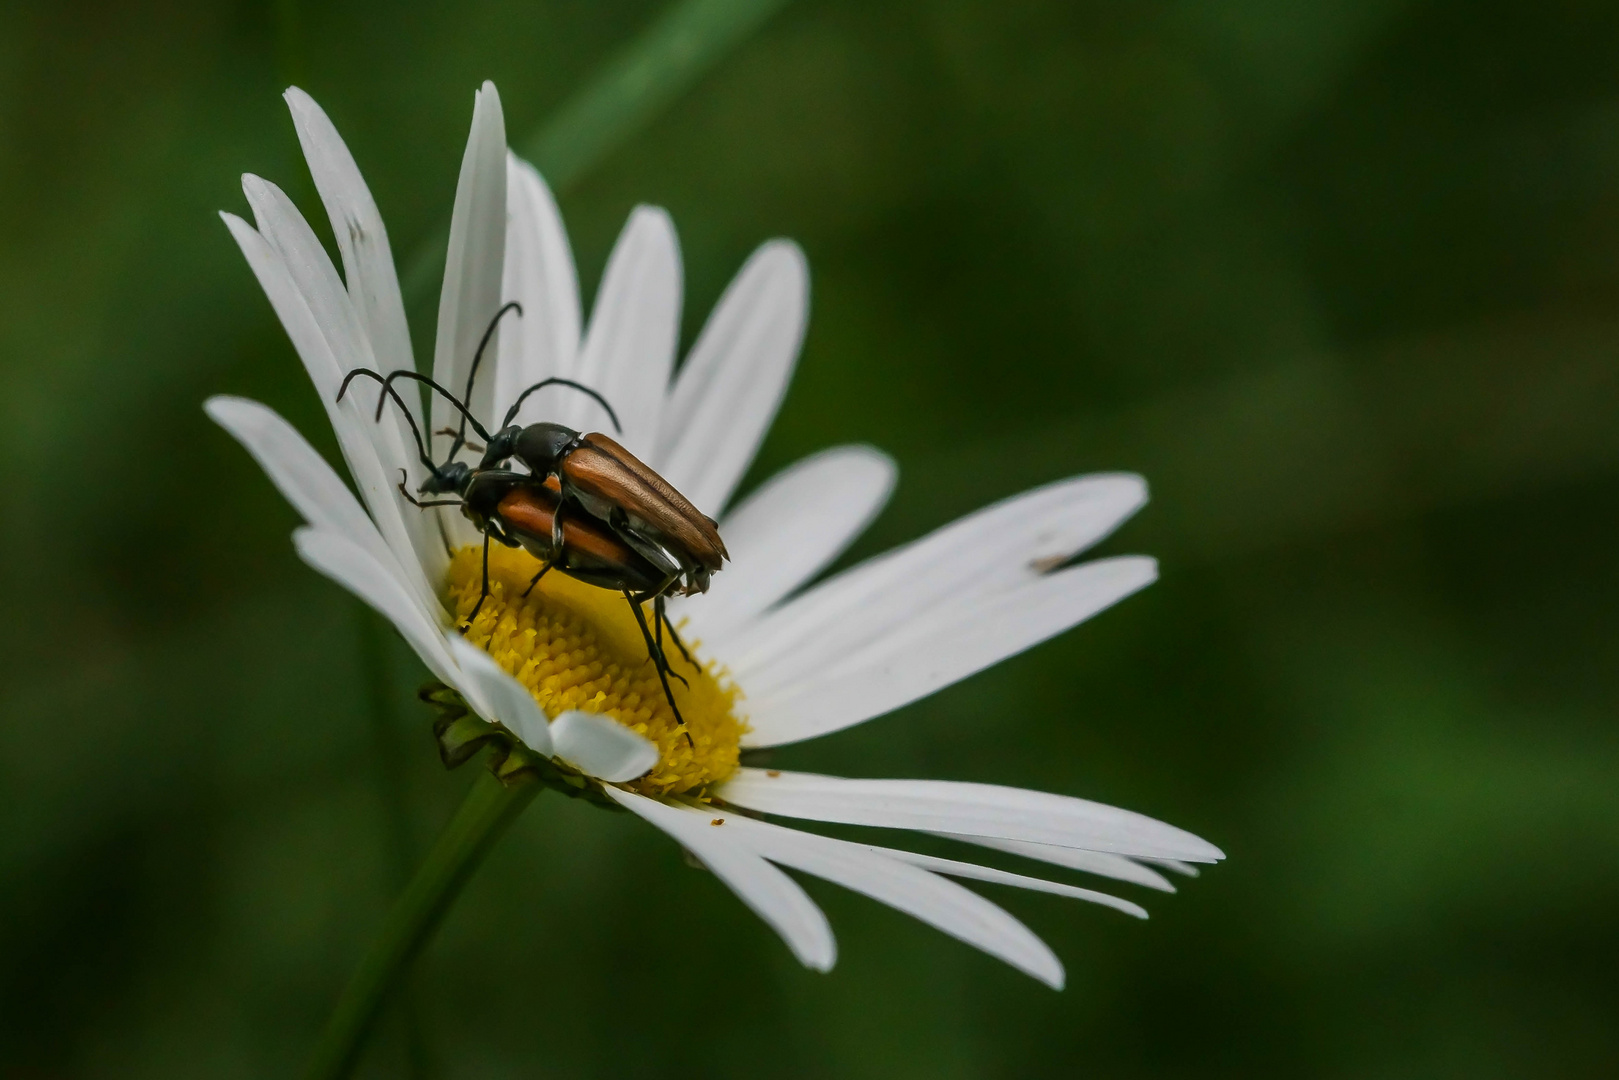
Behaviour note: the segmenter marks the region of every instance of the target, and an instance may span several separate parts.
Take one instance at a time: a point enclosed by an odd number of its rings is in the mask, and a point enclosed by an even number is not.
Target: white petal
[[[881,852],[892,858],[944,875],[1005,885],[1077,899],[1106,906],[1141,919],[1148,918],[1148,913],[1140,905],[1109,894],[969,863],[900,850],[866,845],[872,850]]]
[[[809,305],[809,271],[802,251],[791,241],[774,240],[756,250],[726,290],[688,356],[669,395],[654,466],[695,505],[714,516],[723,508],[757,451],[783,399],[802,341]]]
[[[405,313],[385,225],[354,159],[325,112],[309,95],[294,86],[284,92],[309,169],[325,206],[342,258],[348,292],[381,371],[415,368]]]
[[[770,607],[831,562],[859,535],[887,502],[898,472],[892,458],[871,447],[847,446],[830,449],[803,460],[771,478],[723,519],[720,530],[733,559],[702,597],[672,605],[675,612],[691,619],[693,636],[726,633]]]
[[[389,620],[417,653],[423,662],[438,679],[458,689],[464,689],[436,626],[423,616],[404,585],[380,563],[352,540],[335,533],[304,527],[295,531],[294,540],[299,555],[307,564],[347,589]]]
[[[342,374],[357,366],[376,367],[371,347],[340,277],[322,245],[298,209],[278,186],[250,173],[242,176],[243,191],[253,211],[259,233],[281,254],[289,275],[311,311],[330,348]]]
[[[340,416],[335,399],[342,371],[323,330],[316,322],[306,302],[288,273],[280,252],[254,228],[236,215],[222,211],[220,216],[243,252],[289,336],[336,428],[340,422],[347,424]]]
[[[500,722],[534,751],[549,758],[553,752],[553,744],[546,718],[527,689],[497,664],[487,653],[468,642],[456,632],[445,634],[445,642],[459,669],[461,678],[456,685],[469,697],[469,702],[480,715]]]
[[[616,439],[635,455],[649,461],[655,450],[661,410],[678,341],[682,283],[680,258],[674,227],[665,210],[642,205],[632,213],[610,255],[578,361],[575,378],[604,396],[616,412],[624,430]],[[556,415],[560,422],[583,431],[612,431],[599,405],[576,392]]]
[[[485,82],[475,96],[474,115],[459,175],[438,315],[433,371],[435,380],[458,397],[466,396],[466,385],[480,341],[503,303],[502,290],[507,212],[507,149],[501,101],[492,82]],[[486,424],[491,420],[494,357],[498,349],[498,329],[484,356],[468,404],[472,414]],[[436,394],[431,395],[432,429],[458,425],[460,416]],[[447,436],[434,435],[434,459],[439,461],[450,444]],[[453,525],[457,542],[470,542],[470,524]],[[445,514],[444,521],[453,522],[457,518]]]
[[[744,742],[750,746],[780,745],[823,735],[889,712],[1023,651],[1075,625],[1154,581],[1157,564],[1149,557],[1129,556],[1100,560],[1040,577],[997,596],[979,599],[972,606],[954,605],[894,630],[841,661],[815,668],[790,683],[783,678],[793,669],[781,666],[761,674],[736,665],[737,681],[748,692],[751,733]]]
[[[243,177],[243,190],[256,217],[260,234],[280,253],[285,271],[308,308],[331,353],[340,375],[358,368],[376,369],[378,362],[357,311],[323,246],[294,204],[278,186],[250,174]],[[408,437],[403,418],[393,406],[383,410],[381,420],[373,419],[381,390],[376,382],[366,379],[349,387],[342,410],[351,428],[373,443],[384,474],[396,477],[402,469],[411,485],[421,482],[422,472],[414,441]],[[415,546],[422,545],[420,515],[409,515],[404,522]],[[390,488],[386,498],[397,510],[399,497]]]
[[[734,839],[734,831],[715,826],[685,811],[617,788],[606,787],[605,794],[667,834],[692,853],[784,939],[800,962],[815,971],[830,971],[836,960],[836,943],[824,914],[793,880]]]
[[[981,896],[917,866],[891,857],[883,850],[759,822],[734,814],[716,813],[707,808],[686,807],[686,812],[700,821],[703,817],[724,822],[715,831],[732,830],[740,834],[740,841],[772,861],[810,873],[887,904],[1008,963],[1058,990],[1064,982],[1062,965],[1048,947],[1016,918]]]
[[[360,327],[369,344],[376,369],[384,372],[415,368],[404,307],[384,223],[354,159],[325,112],[303,91],[293,86],[284,93],[315,185],[323,201],[342,259],[348,295]],[[415,441],[404,417],[392,406],[384,410],[385,429],[373,431],[373,440],[381,440],[384,460],[398,459],[413,484],[419,482]],[[422,424],[419,394],[412,387],[400,396],[421,428]],[[380,387],[358,387],[360,405],[374,404]],[[412,534],[426,555],[427,529],[412,526]]]
[[[293,507],[316,529],[331,532],[352,540],[402,581],[410,579],[370,518],[334,471],[290,423],[263,404],[243,398],[214,395],[203,406],[210,417],[242,443]],[[429,608],[422,613],[436,618],[438,613]]]
[[[1176,892],[1174,885],[1156,871],[1129,858],[1114,854],[990,837],[945,833],[938,835],[1117,880],[1127,881],[1165,892]]]
[[[1141,860],[1189,877],[1197,877],[1201,874],[1197,867],[1181,861],[1172,859],[1149,858]]]
[[[342,374],[329,340],[295,283],[279,251],[247,223],[230,213],[220,214],[242,250],[302,360],[326,411],[355,484],[417,597],[418,604],[426,609],[437,603],[422,567],[437,575],[436,564],[417,557],[420,549],[402,512],[394,487],[399,477],[387,474],[375,445],[363,428],[370,418],[357,415],[358,404],[346,398],[341,404],[335,400]]]
[[[950,781],[904,780],[858,780],[811,774],[744,768],[713,792],[728,803],[762,812],[817,821],[986,836],[1144,857],[1210,862],[1224,858],[1219,848],[1183,830],[1130,811],[1072,797],[1002,786]]]
[[[498,422],[521,391],[548,377],[572,377],[579,347],[581,319],[576,269],[564,226],[551,193],[539,173],[529,164],[508,154],[507,195],[510,212],[506,231],[503,298],[521,303],[523,314],[503,324],[495,380],[495,409],[490,418]],[[555,415],[559,400],[578,391],[557,387],[529,397],[516,421],[526,425]]]
[[[562,713],[550,724],[555,754],[589,775],[610,783],[622,783],[644,775],[659,761],[659,751],[653,742],[608,717],[598,714],[575,710]]]
[[[896,629],[934,617],[944,610],[970,608],[977,602],[1040,579],[1047,560],[1071,557],[1107,535],[1146,501],[1145,483],[1134,475],[1104,474],[1070,479],[1035,489],[971,514],[919,540],[868,561],[821,584],[748,627],[745,640],[727,644],[723,655],[752,694],[755,681],[776,687],[846,656],[858,654]]]

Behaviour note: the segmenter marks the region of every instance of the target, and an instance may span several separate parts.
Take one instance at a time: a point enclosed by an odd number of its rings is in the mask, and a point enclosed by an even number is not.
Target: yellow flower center
[[[623,596],[551,571],[525,598],[524,594],[542,564],[525,551],[493,545],[489,557],[490,594],[465,636],[526,687],[549,718],[574,709],[605,715],[652,740],[660,750],[660,762],[648,775],[628,785],[646,795],[689,792],[728,778],[738,767],[739,743],[747,725],[735,714],[739,691],[713,662],[702,663],[695,641],[684,641],[697,663],[688,663],[665,632],[663,645],[672,667],[690,686],[671,677],[670,684],[686,725],[677,723],[640,630]],[[453,554],[449,572],[448,601],[461,626],[478,601],[482,584],[481,547],[466,547]],[[643,608],[650,628],[653,614],[650,603]]]

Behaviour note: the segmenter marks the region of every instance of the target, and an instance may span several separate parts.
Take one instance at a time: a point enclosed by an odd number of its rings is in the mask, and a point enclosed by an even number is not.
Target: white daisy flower
[[[490,561],[493,594],[464,636],[456,630],[480,593],[479,533],[455,510],[420,511],[400,497],[399,476],[413,491],[425,476],[405,420],[391,406],[376,423],[377,384],[361,382],[339,403],[338,386],[348,370],[414,368],[403,305],[383,221],[352,157],[322,109],[296,88],[285,95],[342,257],[342,277],[292,202],[272,183],[247,175],[243,187],[256,223],[223,215],[296,347],[326,407],[360,500],[289,423],[261,403],[213,397],[207,413],[244,444],[307,523],[294,534],[301,558],[386,616],[439,680],[565,775],[672,836],[769,923],[805,965],[824,972],[835,963],[835,941],[825,916],[781,866],[824,878],[893,906],[1058,988],[1064,968],[1046,945],[1008,912],[950,879],[978,880],[1069,896],[1145,917],[1138,904],[1097,891],[975,864],[813,834],[770,822],[771,817],[917,831],[1170,892],[1163,870],[1222,859],[1220,849],[1185,831],[1132,812],[1066,796],[977,783],[846,778],[743,767],[740,752],[825,736],[894,710],[1058,634],[1155,580],[1155,561],[1136,555],[1069,564],[1145,504],[1142,479],[1117,473],[1073,478],[1007,500],[806,588],[873,518],[891,493],[896,467],[881,451],[859,445],[828,449],[784,471],[734,506],[729,501],[778,408],[797,356],[809,305],[806,260],[791,241],[766,242],[745,262],[676,372],[682,270],[673,225],[662,209],[637,207],[615,245],[589,322],[582,317],[574,261],[555,203],[540,174],[508,152],[498,94],[487,82],[478,94],[456,195],[432,370],[442,385],[460,388],[491,317],[509,300],[522,304],[522,317],[503,321],[471,397],[473,415],[498,418],[524,386],[557,375],[595,387],[618,411],[624,444],[718,522],[733,559],[705,593],[671,604],[696,661],[676,689],[686,726],[677,725],[622,597],[554,574],[521,596],[538,563],[524,551],[495,546]],[[600,405],[565,389],[531,396],[518,421],[553,420],[584,431],[601,426]],[[434,399],[423,430],[447,427],[455,415]]]

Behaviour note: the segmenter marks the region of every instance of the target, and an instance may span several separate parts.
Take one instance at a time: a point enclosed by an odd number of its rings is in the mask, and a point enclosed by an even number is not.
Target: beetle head
[[[561,425],[552,423],[537,423],[522,429],[516,437],[514,445],[515,455],[537,475],[553,473],[558,468],[560,461],[574,445],[579,437],[579,432]]]
[[[420,486],[419,493],[425,495],[446,494],[463,495],[470,481],[472,474],[471,468],[463,461],[452,461],[437,467]]]

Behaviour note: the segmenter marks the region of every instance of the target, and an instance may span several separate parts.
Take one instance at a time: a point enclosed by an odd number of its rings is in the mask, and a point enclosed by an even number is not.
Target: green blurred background
[[[560,196],[589,296],[619,226],[637,200],[671,208],[687,264],[686,341],[753,245],[775,234],[798,238],[813,265],[814,311],[798,377],[749,482],[832,442],[868,440],[897,455],[901,487],[852,560],[1033,484],[1088,470],[1140,470],[1155,501],[1106,548],[1159,555],[1161,583],[1072,633],[899,713],[775,759],[844,775],[964,778],[1076,793],[1153,813],[1221,843],[1230,861],[1151,906],[1144,925],[1053,897],[984,888],[1051,942],[1070,970],[1060,995],[878,904],[811,881],[841,940],[835,973],[810,974],[726,891],[641,823],[547,795],[520,820],[444,926],[365,1064],[377,1077],[1619,1076],[1619,5],[1381,0],[865,4],[800,0],[725,50],[710,72],[582,169]],[[363,167],[402,257],[429,240],[447,217],[475,86],[493,77],[520,145],[661,13],[656,2],[7,3],[0,11],[0,429],[10,479],[0,520],[4,713],[0,723],[0,1075],[22,1077],[291,1076],[408,868],[448,817],[473,772],[444,773],[413,690],[423,672],[356,602],[295,560],[291,509],[198,407],[214,391],[266,399],[333,453],[318,401],[215,210],[243,210],[241,171],[278,180],[322,223],[278,91],[296,81],[325,105]],[[419,355],[431,341],[431,295],[413,325]]]

